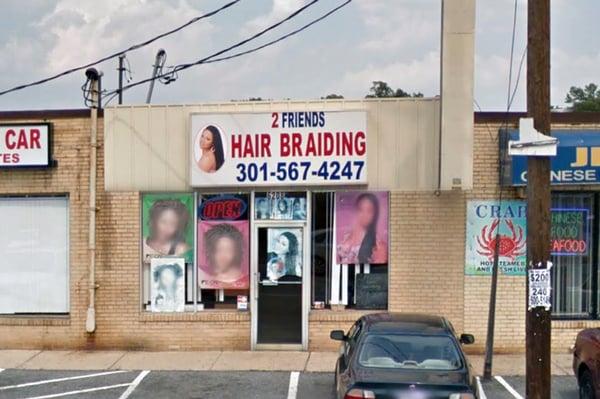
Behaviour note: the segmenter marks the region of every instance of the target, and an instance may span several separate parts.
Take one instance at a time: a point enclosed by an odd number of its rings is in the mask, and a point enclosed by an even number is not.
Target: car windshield
[[[462,364],[461,359],[455,342],[449,336],[434,336],[387,334],[371,334],[366,337],[361,349],[358,360],[361,366],[371,368],[411,369],[455,370],[460,368]]]

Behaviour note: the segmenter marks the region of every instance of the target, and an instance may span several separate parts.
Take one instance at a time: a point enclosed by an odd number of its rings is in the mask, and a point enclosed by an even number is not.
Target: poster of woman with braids
[[[240,221],[200,221],[198,231],[198,268],[200,287],[204,289],[249,289],[249,222],[245,219]]]

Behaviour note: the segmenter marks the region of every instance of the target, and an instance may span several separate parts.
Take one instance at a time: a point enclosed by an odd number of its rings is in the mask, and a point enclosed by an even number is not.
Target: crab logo
[[[510,232],[510,236],[501,234],[496,235],[500,224],[500,220],[496,219],[489,225],[484,226],[481,231],[481,235],[477,237],[477,242],[480,248],[476,251],[481,255],[488,257],[489,260],[493,260],[496,246],[496,240],[499,239],[498,247],[499,253],[499,257],[509,258],[512,262],[516,258],[525,254],[525,246],[526,242],[523,236],[523,229],[519,226],[515,229],[513,222],[509,219],[504,221]]]

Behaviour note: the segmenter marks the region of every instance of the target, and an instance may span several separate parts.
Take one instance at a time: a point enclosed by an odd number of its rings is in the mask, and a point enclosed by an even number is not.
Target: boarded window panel
[[[0,198],[0,313],[69,313],[68,235],[68,199],[64,197],[56,197],[44,198],[37,197],[33,198]]]

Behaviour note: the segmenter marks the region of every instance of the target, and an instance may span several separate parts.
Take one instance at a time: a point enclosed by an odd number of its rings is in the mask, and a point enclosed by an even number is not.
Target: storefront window
[[[69,314],[69,199],[65,197],[5,197],[0,199],[0,252],[2,256],[2,268],[0,268],[0,314]]]
[[[551,256],[554,265],[552,270],[553,292],[552,299],[553,316],[561,318],[581,318],[594,317],[596,313],[593,294],[597,287],[593,280],[597,274],[597,260],[595,260],[595,250],[592,244],[592,231],[598,231],[598,225],[594,221],[594,194],[564,193],[553,193],[552,205]]]
[[[311,226],[312,230],[312,306],[317,309],[337,305],[343,305],[347,308],[366,309],[387,309],[388,303],[388,192],[349,191],[335,193],[329,192],[313,193],[312,198]]]

